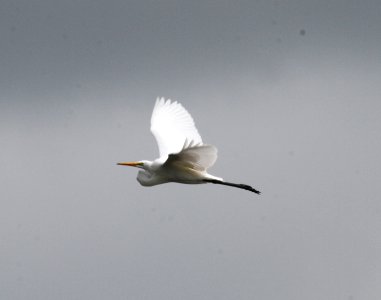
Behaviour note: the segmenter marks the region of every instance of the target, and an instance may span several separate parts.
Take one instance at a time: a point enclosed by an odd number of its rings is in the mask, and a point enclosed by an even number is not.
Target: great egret
[[[261,193],[249,185],[227,182],[220,178],[207,173],[207,169],[213,165],[217,158],[217,149],[214,145],[204,144],[196,128],[192,117],[182,105],[176,101],[172,102],[163,98],[157,98],[153,111],[151,119],[151,130],[158,144],[160,154],[159,158],[153,161],[144,160],[135,162],[120,162],[118,165],[128,166],[140,168],[137,177],[138,182],[143,186],[152,186],[169,182],[174,182],[188,184],[196,184],[209,183],[225,185],[244,189],[259,194]]]

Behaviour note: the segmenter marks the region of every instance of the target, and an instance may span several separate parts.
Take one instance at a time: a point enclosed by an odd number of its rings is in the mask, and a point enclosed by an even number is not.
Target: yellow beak
[[[143,165],[143,163],[139,162],[119,162],[121,163],[117,163],[117,165],[128,166],[135,167]]]

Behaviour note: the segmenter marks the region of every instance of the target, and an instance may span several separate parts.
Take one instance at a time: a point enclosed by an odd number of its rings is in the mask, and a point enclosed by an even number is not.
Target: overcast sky
[[[381,1],[85,1],[30,1],[0,0],[0,299],[7,299],[312,299],[381,300],[381,207],[380,194],[381,162]],[[149,129],[150,116],[157,95],[181,101],[193,116],[204,141],[218,146],[220,158],[210,172],[229,181],[249,184],[262,191],[262,195],[223,186],[168,184],[144,189],[136,180],[136,170],[114,165],[119,161],[155,159],[159,151]]]

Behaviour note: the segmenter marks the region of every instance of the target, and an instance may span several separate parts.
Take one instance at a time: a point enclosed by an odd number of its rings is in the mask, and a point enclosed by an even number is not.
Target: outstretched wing
[[[212,145],[198,145],[190,146],[186,148],[186,146],[178,153],[169,155],[167,160],[164,165],[166,167],[176,166],[178,167],[187,168],[201,172],[205,171],[214,164],[217,158],[217,148]]]
[[[178,153],[183,149],[185,144],[190,142],[194,145],[202,145],[202,140],[196,128],[192,117],[182,105],[176,101],[172,102],[163,98],[157,98],[153,111],[151,119],[151,130],[158,144],[160,155],[160,157],[165,157],[173,153]]]

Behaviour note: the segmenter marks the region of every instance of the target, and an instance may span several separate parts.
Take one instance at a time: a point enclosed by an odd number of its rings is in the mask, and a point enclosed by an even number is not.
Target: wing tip
[[[166,99],[165,97],[159,97],[159,95],[156,99],[155,106],[155,108],[165,106],[170,106],[172,104],[180,104],[176,101],[172,101],[170,98]]]
[[[181,103],[180,103],[176,100],[172,100],[171,98],[161,97],[158,96],[156,99],[156,103],[158,103],[166,105],[176,104],[181,105]]]
[[[157,97],[155,105],[156,106],[164,104],[162,103],[165,102],[165,98],[163,97]]]

